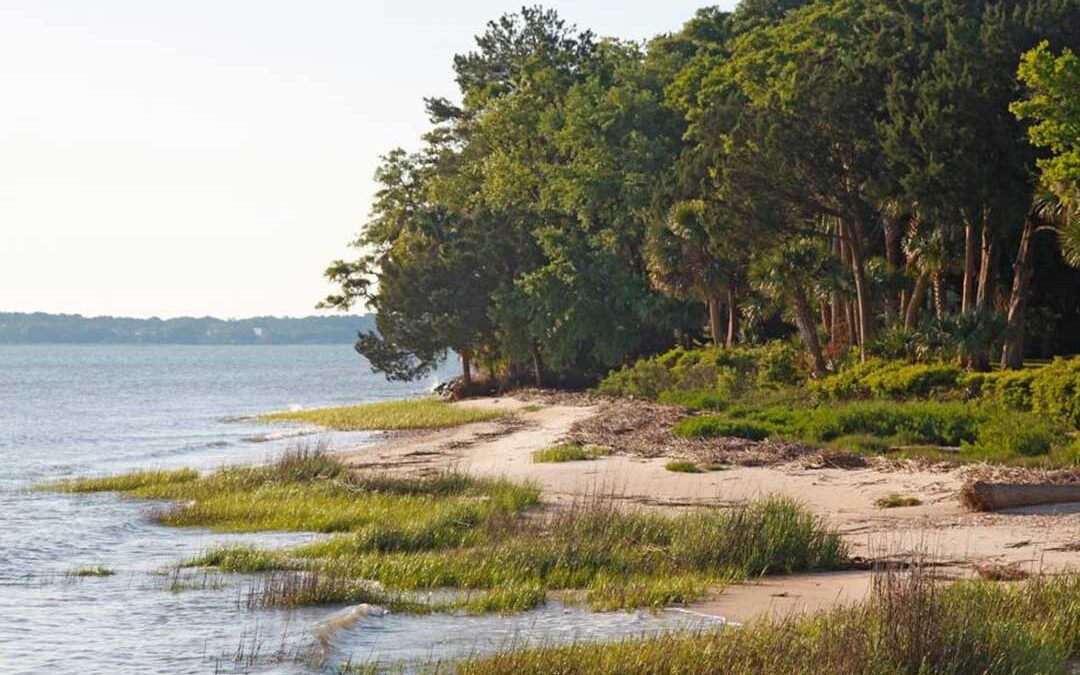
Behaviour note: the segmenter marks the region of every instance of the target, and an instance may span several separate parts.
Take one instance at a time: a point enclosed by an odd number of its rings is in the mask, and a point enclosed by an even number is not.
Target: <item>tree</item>
[[[769,298],[790,302],[795,322],[810,356],[814,375],[818,376],[825,372],[825,363],[810,302],[808,290],[813,288],[816,280],[820,278],[826,259],[825,251],[818,242],[806,237],[800,237],[787,240],[770,250],[755,261],[750,270],[750,278],[753,286]]]

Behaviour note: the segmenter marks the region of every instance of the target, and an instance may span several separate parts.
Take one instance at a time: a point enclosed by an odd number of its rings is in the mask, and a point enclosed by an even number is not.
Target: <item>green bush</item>
[[[1060,424],[1025,413],[1013,412],[995,414],[979,427],[974,449],[988,458],[1003,457],[1018,455],[1028,457],[1046,455],[1055,447],[1064,444],[1068,437]]]
[[[1057,358],[1047,366],[1020,372],[1035,372],[1031,384],[1031,407],[1033,411],[1058,419],[1075,427],[1080,426],[1080,358],[1066,359]]]
[[[956,390],[963,372],[957,365],[946,363],[909,363],[901,361],[886,362],[879,359],[871,359],[865,362],[811,384],[811,391],[820,398],[834,400],[869,397],[900,399],[928,397],[933,394]]]
[[[678,347],[651,359],[642,359],[631,365],[610,373],[596,388],[598,394],[614,396],[629,396],[657,401],[663,393],[673,402],[683,405],[677,394],[667,392],[715,392],[717,396],[730,398],[740,396],[755,386],[774,386],[798,383],[807,377],[800,351],[788,343],[776,342],[758,347],[739,347],[735,348],[713,347],[690,349]]]
[[[1038,371],[1034,369],[1014,371],[998,371],[986,373],[968,373],[961,378],[960,383],[968,397],[980,399],[985,402],[1012,410],[1027,411],[1032,410],[1032,385]]]

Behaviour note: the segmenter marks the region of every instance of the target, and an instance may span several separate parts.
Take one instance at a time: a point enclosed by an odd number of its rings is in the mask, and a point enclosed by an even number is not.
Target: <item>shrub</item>
[[[629,396],[657,400],[661,395],[672,396],[669,392],[694,392],[711,391],[722,397],[732,398],[739,395],[756,385],[773,386],[800,382],[807,377],[799,351],[788,343],[777,342],[758,347],[739,347],[735,348],[713,347],[690,349],[678,347],[651,359],[643,359],[610,374],[595,388],[598,394],[616,396]]]
[[[1075,427],[1080,425],[1080,358],[1066,360],[1059,357],[1048,365],[1040,368],[1020,372],[1034,372],[1031,384],[1031,407],[1034,412],[1041,413],[1057,418]]]
[[[1016,371],[1000,371],[989,373],[971,374],[964,377],[961,382],[968,390],[970,394],[976,396],[986,402],[1012,410],[1027,411],[1032,410],[1032,384],[1038,372],[1033,369]]]
[[[871,359],[863,363],[817,382],[811,384],[811,390],[820,398],[836,400],[866,397],[874,397],[900,399],[911,398],[924,398],[932,394],[956,389],[963,373],[957,365],[945,363],[910,363],[899,361],[887,362],[876,359]]]
[[[760,351],[757,376],[758,384],[764,386],[795,384],[806,378],[805,368],[800,368],[799,362],[801,357],[800,352],[791,344],[780,342],[775,342],[764,346]]]

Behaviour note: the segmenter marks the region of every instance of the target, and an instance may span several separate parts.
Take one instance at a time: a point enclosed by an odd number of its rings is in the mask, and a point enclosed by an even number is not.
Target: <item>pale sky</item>
[[[0,311],[39,311],[136,316],[213,315],[227,317],[312,314],[315,303],[331,289],[320,276],[329,261],[352,254],[347,247],[368,213],[377,157],[398,145],[413,146],[427,125],[421,98],[432,95],[454,96],[451,55],[469,50],[486,21],[523,4],[493,0],[354,0],[2,0],[0,18]],[[705,0],[569,0],[547,3],[569,21],[604,35],[638,39],[677,29]]]

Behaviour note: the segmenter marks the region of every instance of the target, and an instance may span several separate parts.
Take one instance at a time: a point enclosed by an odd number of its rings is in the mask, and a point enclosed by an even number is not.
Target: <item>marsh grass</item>
[[[765,620],[735,629],[712,629],[609,642],[524,647],[449,664],[432,662],[426,672],[454,672],[471,675],[563,673],[577,675],[651,674],[810,675],[845,673],[972,675],[994,674],[1029,675],[1069,672],[1068,660],[1076,656],[1080,645],[1080,576],[1045,577],[1017,583],[967,581],[945,586],[918,569],[912,573],[887,573],[877,577],[868,601],[798,618]]]
[[[194,481],[199,478],[199,472],[193,469],[179,469],[175,470],[146,470],[116,475],[67,479],[40,486],[39,489],[62,492],[77,493],[108,492],[128,492],[141,489],[175,485]]]
[[[174,501],[156,514],[162,524],[207,527],[230,532],[272,530],[324,532],[335,536],[291,549],[267,550],[245,545],[217,546],[182,564],[225,572],[265,574],[248,592],[247,607],[370,602],[416,612],[450,609],[469,611],[519,611],[543,603],[548,591],[562,591],[597,609],[626,609],[692,601],[725,581],[773,573],[834,569],[845,563],[847,552],[841,539],[795,501],[769,497],[738,508],[690,510],[669,514],[619,507],[613,496],[593,495],[558,508],[538,509],[540,491],[534,486],[450,473],[421,477],[353,473],[325,452],[300,448],[265,466],[223,468],[205,476],[179,481],[165,474],[127,482],[110,477],[78,485],[82,491],[96,491],[106,485],[130,485],[125,495]],[[459,591],[452,599],[435,603],[416,600],[415,592]]]
[[[533,452],[531,457],[534,463],[555,463],[590,460],[611,455],[611,449],[593,445],[585,446],[575,443],[567,443],[553,446]]]
[[[341,431],[432,429],[451,427],[469,423],[494,420],[510,416],[509,412],[455,404],[436,398],[420,398],[317,409],[278,412],[261,415],[259,419],[265,422],[302,422]]]

